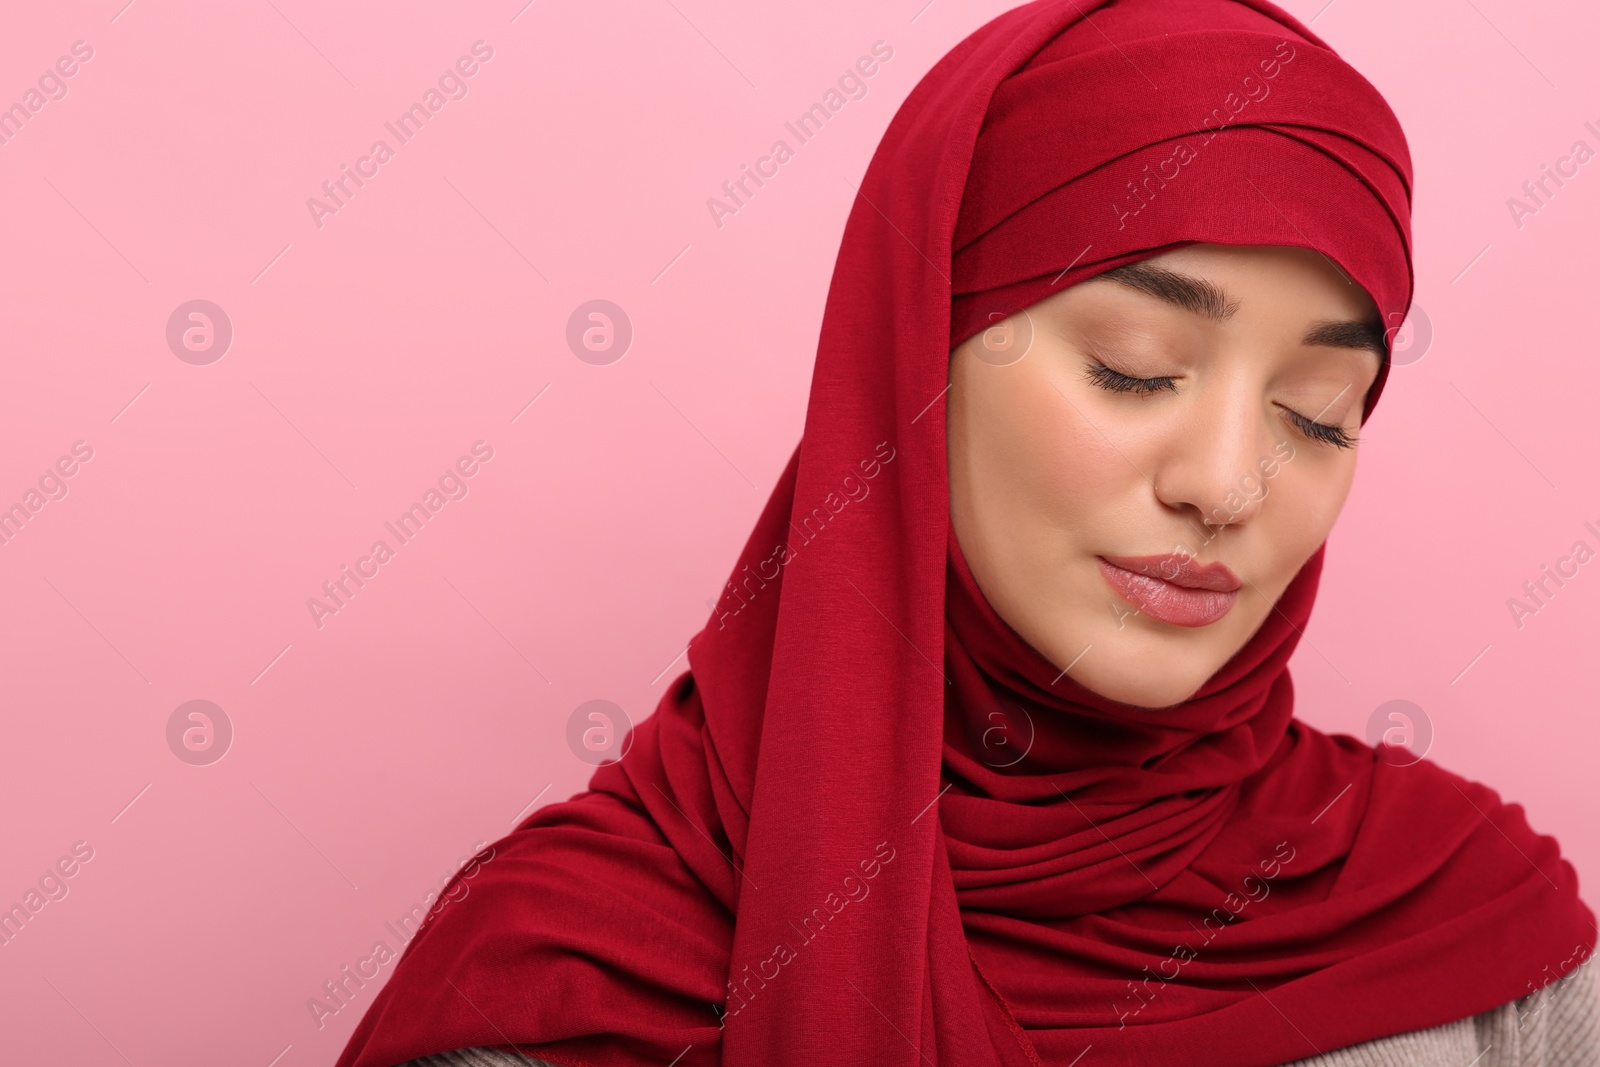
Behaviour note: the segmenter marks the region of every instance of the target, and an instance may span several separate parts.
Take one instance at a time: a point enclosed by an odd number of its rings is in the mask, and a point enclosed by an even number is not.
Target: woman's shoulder
[[[1521,998],[1481,1013],[1439,1026],[1371,1040],[1298,1061],[1285,1067],[1465,1067],[1585,1067],[1600,1062],[1600,992],[1592,963],[1587,960],[1556,981]]]

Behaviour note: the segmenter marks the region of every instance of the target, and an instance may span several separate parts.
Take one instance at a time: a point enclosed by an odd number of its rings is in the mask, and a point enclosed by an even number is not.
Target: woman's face
[[[1166,707],[1188,699],[1255,634],[1302,565],[1324,541],[1346,498],[1356,467],[1355,439],[1366,393],[1378,374],[1385,334],[1372,299],[1320,253],[1300,248],[1195,244],[1143,260],[1061,291],[975,335],[952,351],[948,422],[951,516],[958,542],[987,601],[1025,640],[1082,685],[1113,700],[1145,707]]]

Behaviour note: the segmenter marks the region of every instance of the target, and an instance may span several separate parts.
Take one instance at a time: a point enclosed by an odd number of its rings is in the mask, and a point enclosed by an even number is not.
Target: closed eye
[[[1133,377],[1114,370],[1094,360],[1084,376],[1099,387],[1112,392],[1144,396],[1165,390],[1176,391],[1175,379],[1169,376],[1150,378]],[[1354,447],[1359,438],[1343,428],[1316,422],[1290,409],[1284,408],[1286,417],[1301,433],[1317,442],[1341,449]]]
[[[1133,393],[1137,395],[1145,395],[1164,390],[1176,391],[1175,381],[1172,377],[1144,378],[1136,378],[1111,369],[1096,360],[1086,374],[1087,378],[1104,389],[1120,393]]]

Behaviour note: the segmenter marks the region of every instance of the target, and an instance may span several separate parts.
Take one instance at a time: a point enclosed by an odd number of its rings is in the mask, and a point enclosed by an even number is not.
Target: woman
[[[1264,0],[1042,0],[1002,15],[956,46],[914,90],[883,137],[849,217],[824,317],[804,433],[689,660],[622,760],[597,771],[588,791],[535,813],[476,870],[472,894],[425,924],[352,1038],[340,1067],[483,1062],[605,1067],[802,1064],[1038,1065],[1537,1064],[1595,1062],[1594,921],[1558,848],[1487,787],[1296,722],[1287,663],[1311,612],[1328,533],[1354,476],[1354,442],[1388,376],[1386,343],[1411,302],[1410,160],[1398,123],[1375,90],[1306,28]]]

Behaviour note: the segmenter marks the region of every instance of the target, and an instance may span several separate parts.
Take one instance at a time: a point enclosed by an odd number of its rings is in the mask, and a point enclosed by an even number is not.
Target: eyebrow
[[[1387,356],[1388,349],[1386,331],[1375,321],[1323,320],[1315,323],[1302,339],[1302,344],[1367,350],[1374,354],[1381,363]]]
[[[1141,262],[1132,262],[1104,272],[1100,276],[1216,322],[1227,321],[1237,310],[1240,302],[1229,299],[1227,293],[1209,280]],[[1302,344],[1371,351],[1382,362],[1388,352],[1386,332],[1375,320],[1320,320],[1314,323],[1302,339]]]

